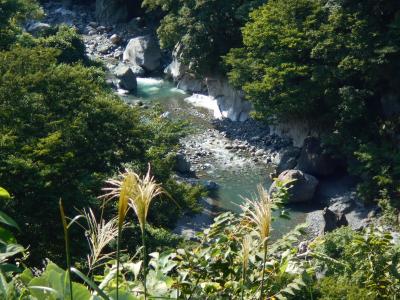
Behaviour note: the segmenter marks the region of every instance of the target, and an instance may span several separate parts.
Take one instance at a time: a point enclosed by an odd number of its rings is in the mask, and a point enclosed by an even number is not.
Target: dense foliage
[[[365,198],[379,198],[381,193],[385,193],[399,206],[400,162],[398,133],[400,129],[399,117],[400,49],[400,3],[396,1],[327,1],[307,0],[293,1],[273,0],[251,13],[251,19],[243,29],[243,47],[234,49],[226,56],[225,61],[230,68],[229,76],[232,83],[245,91],[247,98],[254,104],[259,117],[266,118],[270,122],[294,119],[305,120],[315,127],[322,129],[328,143],[347,156],[351,171],[361,177],[363,182],[359,189]]]
[[[225,55],[231,47],[236,47],[241,45],[241,40],[240,27],[244,25],[250,10],[262,3],[260,0],[248,1],[240,0],[228,1],[208,0],[204,1],[196,0],[144,0],[143,5],[151,9],[161,8],[166,14],[161,23],[157,31],[160,41],[162,47],[172,50],[176,44],[180,43],[180,56],[184,64],[190,66],[191,70],[203,74],[212,71],[217,71],[220,67],[221,55]]]
[[[0,21],[0,50],[6,49],[16,41],[18,36],[22,31],[20,26],[20,22],[26,20],[27,18],[31,18],[40,16],[41,12],[38,5],[34,2],[30,0],[2,0],[0,3],[0,12],[1,16]]]
[[[97,249],[100,257],[105,259],[98,267],[96,274],[89,271],[86,275],[68,263],[67,272],[48,260],[44,270],[35,275],[29,268],[18,267],[12,263],[12,258],[24,252],[24,248],[8,237],[3,228],[0,234],[0,251],[2,259],[0,263],[0,274],[2,281],[0,288],[0,296],[10,299],[117,299],[145,299],[144,292],[149,298],[182,299],[254,299],[266,297],[273,299],[396,299],[400,294],[400,245],[393,234],[378,228],[370,227],[361,232],[355,232],[348,228],[342,228],[316,239],[310,243],[307,252],[300,252],[296,245],[302,232],[302,227],[297,228],[282,238],[272,243],[260,240],[260,223],[247,222],[255,216],[262,217],[263,213],[257,212],[257,205],[268,205],[262,197],[254,202],[247,202],[255,206],[246,206],[243,213],[239,216],[228,213],[222,214],[215,219],[215,223],[198,235],[198,242],[187,243],[180,248],[159,252],[150,252],[148,263],[139,257],[139,253],[129,252],[122,261],[112,259],[113,253],[106,253],[107,243]],[[87,227],[88,241],[107,239],[110,243],[116,236],[116,232],[104,231],[93,231],[93,228],[106,228],[103,224],[114,224],[118,220],[114,218],[106,222],[100,219],[94,222],[95,227]],[[0,212],[0,224],[11,227],[18,228],[12,219]],[[76,226],[76,216],[66,228],[66,239],[72,226]],[[84,226],[91,218],[86,214],[83,221],[78,221]],[[9,195],[3,188],[0,195]],[[91,260],[94,252],[88,254],[88,260]],[[269,218],[268,226],[274,225]],[[74,278],[77,282],[72,282],[69,278]]]
[[[105,82],[105,75],[100,68],[86,66],[83,43],[75,31],[67,27],[61,27],[52,34],[36,38],[25,34],[15,34],[18,41],[0,53],[0,183],[14,195],[15,201],[0,204],[2,208],[14,216],[23,229],[19,238],[25,244],[29,244],[34,255],[30,257],[37,263],[45,255],[56,260],[60,257],[62,244],[57,206],[60,197],[64,202],[69,213],[90,204],[98,208],[100,203],[97,198],[104,180],[126,164],[137,170],[145,170],[150,161],[157,176],[177,203],[173,208],[159,199],[153,207],[158,213],[149,212],[154,225],[172,226],[181,210],[196,210],[196,201],[202,190],[178,184],[169,177],[176,160],[174,155],[184,124],[176,123],[160,117],[161,113],[158,109],[146,112],[131,108],[111,93]],[[8,30],[6,22],[0,29]],[[81,247],[77,247],[77,252],[82,251]]]

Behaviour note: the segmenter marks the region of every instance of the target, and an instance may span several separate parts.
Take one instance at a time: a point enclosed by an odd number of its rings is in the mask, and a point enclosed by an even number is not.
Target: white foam
[[[183,95],[187,93],[186,92],[180,89],[176,88],[171,88],[170,90],[171,92],[183,94]]]
[[[147,78],[137,77],[137,83],[140,85],[162,85],[164,82],[164,80],[155,78]]]
[[[117,94],[119,95],[123,95],[121,96],[129,94],[129,91],[124,89],[118,88],[117,90]]]
[[[221,119],[222,115],[220,110],[216,99],[212,97],[204,95],[198,94],[193,94],[193,95],[187,98],[185,98],[185,101],[193,105],[198,107],[202,107],[210,110],[213,111],[214,117],[214,118]]]

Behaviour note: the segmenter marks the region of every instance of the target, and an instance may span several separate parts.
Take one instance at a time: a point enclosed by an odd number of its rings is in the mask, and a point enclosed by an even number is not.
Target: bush
[[[167,190],[175,187],[170,178],[174,157],[171,153],[175,150],[183,129],[182,125],[160,118],[160,111],[145,113],[129,107],[110,92],[106,86],[103,72],[93,67],[88,68],[80,64],[69,65],[57,63],[59,50],[37,46],[32,48],[15,46],[10,51],[0,52],[0,121],[2,125],[0,129],[0,182],[13,193],[15,200],[3,208],[17,217],[17,221],[24,227],[20,239],[25,244],[29,244],[34,254],[31,258],[39,260],[40,254],[46,253],[55,260],[59,260],[62,246],[61,231],[57,203],[61,197],[67,209],[67,214],[72,214],[75,208],[81,208],[88,205],[98,206],[99,202],[96,197],[100,195],[101,182],[127,162],[133,164],[142,172],[147,169],[147,163],[151,162],[158,179],[166,184]],[[160,211],[152,219],[155,225],[167,225],[172,226],[180,212],[194,207],[194,195],[190,189],[176,189],[169,192],[179,200],[181,209]],[[77,246],[75,255],[85,250]],[[179,192],[186,192],[189,198]]]
[[[315,259],[313,264],[329,278],[334,278],[337,282],[349,287],[354,286],[349,291],[354,297],[358,292],[362,297],[367,291],[368,299],[390,299],[393,295],[400,296],[400,279],[399,275],[400,265],[400,247],[394,243],[392,234],[379,228],[370,227],[363,232],[359,233],[353,231],[347,228],[342,228],[330,233],[316,241],[311,245],[312,255]],[[325,291],[328,297],[345,293],[344,289],[338,289],[327,292],[327,284],[333,279],[326,279],[326,283],[322,282],[320,285],[321,291]]]

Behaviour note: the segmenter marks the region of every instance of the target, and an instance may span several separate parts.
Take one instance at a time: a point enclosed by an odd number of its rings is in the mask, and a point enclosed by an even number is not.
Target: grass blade
[[[93,281],[84,274],[77,269],[73,267],[71,268],[71,272],[72,272],[78,276],[87,284],[94,290],[98,293],[99,296],[106,300],[111,300]]]

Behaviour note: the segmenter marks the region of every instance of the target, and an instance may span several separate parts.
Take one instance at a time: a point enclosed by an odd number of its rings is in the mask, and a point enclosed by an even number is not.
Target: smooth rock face
[[[181,52],[181,45],[179,42],[174,48],[173,52],[172,53],[172,62],[165,68],[164,73],[169,77],[175,81],[179,81],[185,74],[187,71],[188,73],[188,67],[184,65],[184,64],[180,62]]]
[[[205,79],[209,96],[217,99],[218,105],[220,108],[221,113],[224,118],[228,118],[234,121],[244,121],[248,119],[252,107],[250,103],[244,99],[244,94],[240,91],[233,88],[229,83],[227,78],[221,77],[217,77],[213,78],[209,77]]]
[[[178,81],[177,86],[177,88],[187,92],[194,93],[201,93],[206,90],[203,81],[190,74],[186,74]]]
[[[129,63],[138,65],[138,66],[142,67],[148,71],[154,71],[160,67],[161,52],[159,46],[157,42],[154,38],[149,35],[134,38],[130,40],[124,52],[123,56],[123,60]]]
[[[113,24],[127,22],[129,19],[129,11],[125,1],[117,0],[96,0],[96,10],[95,12],[97,20],[101,23],[110,25]]]
[[[298,160],[298,164],[296,168],[304,172],[317,176],[325,176],[332,175],[338,167],[338,161],[332,158],[332,156],[325,152],[321,146],[320,139],[313,137],[307,137],[304,142],[304,145],[301,152]]]
[[[136,77],[130,67],[124,65],[120,65],[115,68],[114,73],[116,77],[120,80],[119,82],[119,86],[123,89],[125,89],[131,91],[135,91],[137,88],[137,82]]]
[[[287,120],[287,121],[271,125],[270,124],[271,134],[276,134],[281,137],[289,138],[293,141],[293,146],[301,148],[304,144],[304,141],[308,136],[316,134],[310,127],[306,122],[293,120]]]
[[[313,176],[302,172],[298,170],[286,170],[279,175],[278,179],[283,182],[287,182],[291,181],[289,191],[289,203],[294,203],[307,202],[313,198],[318,184],[318,180]],[[272,193],[276,192],[276,186],[275,181],[271,186],[269,192]]]

